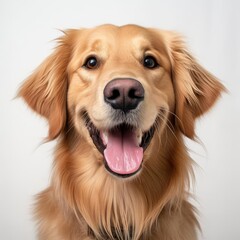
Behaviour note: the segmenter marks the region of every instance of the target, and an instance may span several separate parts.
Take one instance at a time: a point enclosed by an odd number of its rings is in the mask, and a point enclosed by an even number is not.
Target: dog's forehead
[[[87,29],[87,34],[85,36],[87,42],[89,46],[95,50],[101,49],[110,46],[114,48],[116,47],[120,47],[121,48],[122,46],[126,47],[145,48],[149,48],[152,44],[152,34],[150,30],[146,28],[135,25],[126,25],[118,27],[119,26],[109,25],[104,25],[88,30]]]
[[[87,29],[83,29],[75,31],[74,43],[74,51],[72,60],[70,65],[75,69],[78,67],[79,60],[84,59],[91,55],[96,55],[102,59],[109,60],[113,60],[120,61],[128,59],[136,59],[141,60],[145,54],[152,54],[156,56],[160,59],[162,65],[164,65],[166,69],[170,69],[170,66],[168,50],[168,46],[167,42],[165,38],[165,32],[160,30],[133,25],[116,26],[114,25],[103,25],[95,28]]]

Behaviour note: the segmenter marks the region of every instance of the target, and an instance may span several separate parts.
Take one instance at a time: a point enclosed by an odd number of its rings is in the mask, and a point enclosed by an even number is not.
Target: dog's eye
[[[98,66],[99,65],[98,62],[97,58],[92,56],[92,57],[87,58],[87,59],[84,64],[83,66],[88,69],[96,69]]]
[[[143,61],[144,68],[145,67],[151,69],[155,68],[159,66],[156,60],[153,56],[146,56]]]

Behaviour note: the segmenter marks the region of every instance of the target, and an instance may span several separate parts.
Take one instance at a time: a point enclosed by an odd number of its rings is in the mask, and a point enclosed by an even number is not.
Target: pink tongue
[[[110,169],[114,172],[118,174],[130,174],[136,172],[140,167],[142,162],[143,156],[143,149],[137,145],[134,131],[127,129],[121,129],[123,130],[118,130],[113,132],[109,132],[108,135],[108,142],[105,150],[104,151],[104,155],[108,165]]]

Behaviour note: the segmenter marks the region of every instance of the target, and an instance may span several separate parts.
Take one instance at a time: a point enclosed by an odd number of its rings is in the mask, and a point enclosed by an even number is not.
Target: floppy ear
[[[171,51],[172,73],[175,88],[176,100],[176,113],[177,117],[176,122],[182,132],[189,138],[193,139],[195,135],[194,131],[194,127],[195,119],[203,114],[210,109],[220,95],[222,91],[226,91],[224,87],[217,79],[217,78],[210,73],[201,66],[187,50],[183,41],[177,34],[173,34],[170,50]]]
[[[52,140],[56,138],[64,128],[66,120],[66,104],[67,84],[68,80],[67,67],[69,60],[71,52],[68,42],[67,41],[68,35],[66,32],[66,35],[58,39],[58,45],[55,50],[28,78],[21,87],[19,91],[18,96],[23,97],[29,106],[35,111],[47,119],[49,123],[49,129],[48,140]]]

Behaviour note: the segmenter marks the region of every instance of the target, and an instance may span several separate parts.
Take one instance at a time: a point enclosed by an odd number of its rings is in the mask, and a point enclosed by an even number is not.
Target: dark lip
[[[118,174],[112,171],[109,167],[104,157],[104,151],[106,147],[103,143],[101,138],[100,136],[100,132],[94,125],[90,119],[86,111],[82,115],[84,119],[85,123],[86,126],[94,144],[100,153],[103,155],[105,168],[111,173],[116,176],[123,178],[127,178],[132,176],[139,172],[141,168],[141,167],[136,171],[130,174]],[[148,131],[143,134],[142,139],[140,146],[141,147],[143,148],[143,151],[145,151],[149,145],[154,134],[155,130],[154,124]],[[124,123],[117,126],[115,127],[120,127],[118,128],[124,127],[125,124]],[[128,126],[128,128],[132,128],[130,127]]]

